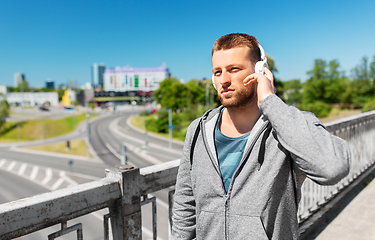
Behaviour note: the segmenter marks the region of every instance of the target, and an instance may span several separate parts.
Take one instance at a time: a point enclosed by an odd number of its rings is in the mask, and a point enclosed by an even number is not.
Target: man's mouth
[[[224,94],[228,94],[231,93],[235,90],[227,88],[226,89],[222,89],[221,92],[221,94],[226,95]]]

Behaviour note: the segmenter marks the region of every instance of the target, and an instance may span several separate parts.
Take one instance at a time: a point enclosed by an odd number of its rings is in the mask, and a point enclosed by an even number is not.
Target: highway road
[[[28,144],[4,145],[0,147],[0,179],[2,183],[0,190],[0,203],[11,201],[58,189],[104,177],[104,169],[120,165],[121,151],[121,146],[126,145],[126,156],[129,164],[140,168],[171,160],[180,158],[182,147],[181,143],[172,143],[173,149],[168,148],[168,140],[143,133],[128,125],[128,120],[134,113],[130,111],[123,111],[116,114],[108,113],[94,120],[90,120],[90,142],[94,151],[94,157],[90,158],[71,156],[63,156],[30,151],[20,147]],[[84,239],[103,239],[102,216],[108,210],[103,210],[78,219],[83,223]],[[154,194],[158,197],[158,231],[160,239],[168,239],[167,204],[167,189]],[[150,206],[142,206],[144,227],[143,231],[144,239],[151,239],[151,225]],[[60,225],[19,238],[28,240],[45,239],[49,233],[60,230]],[[67,135],[69,140],[81,137],[84,133],[85,127],[84,125],[74,134]],[[58,238],[62,240],[76,239],[74,233]],[[64,136],[55,140],[51,139],[44,142],[65,141]],[[74,224],[78,220],[68,221],[68,226]]]

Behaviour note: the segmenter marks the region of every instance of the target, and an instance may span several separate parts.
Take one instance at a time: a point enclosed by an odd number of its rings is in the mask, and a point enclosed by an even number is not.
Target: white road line
[[[53,174],[52,169],[48,168],[45,170],[46,175],[44,179],[43,179],[41,183],[42,185],[46,185],[51,179]]]
[[[65,180],[63,178],[59,178],[53,185],[51,188],[52,192],[53,191],[59,188],[61,185]]]
[[[69,183],[71,184],[69,185],[75,186],[80,184],[78,183],[67,176],[66,175],[65,171],[60,171],[60,174],[59,174],[61,178],[62,178]]]
[[[0,162],[0,169],[6,162],[5,158],[4,160],[3,158]]]
[[[38,166],[34,166],[31,173],[29,178],[30,180],[34,180],[36,177],[38,173],[39,169],[39,167]]]
[[[8,171],[13,171],[11,170],[15,167],[16,163],[17,162],[13,161],[8,165],[7,170]]]
[[[28,164],[25,163],[21,164],[21,165],[19,169],[17,174],[20,176],[22,176],[24,173],[27,167],[27,165]]]
[[[117,158],[121,159],[121,155],[116,152],[116,150],[114,150],[107,142],[105,145],[109,150],[112,154],[114,154]]]
[[[145,151],[131,144],[127,143],[123,143],[123,145],[126,145],[130,150],[134,149],[134,153],[140,156],[151,163],[156,164],[161,163],[163,162],[147,154],[147,151]],[[109,125],[110,130],[114,133],[123,137],[129,139],[128,136],[117,129],[116,128],[118,121],[119,123],[120,118],[116,118],[118,119],[113,120]],[[143,141],[139,140],[134,140],[138,142],[144,143]],[[159,146],[158,146],[159,148],[161,147]],[[120,158],[119,156],[118,158]]]

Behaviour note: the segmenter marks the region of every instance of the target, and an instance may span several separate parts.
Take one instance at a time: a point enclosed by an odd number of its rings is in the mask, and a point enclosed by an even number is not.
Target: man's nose
[[[226,86],[228,86],[229,85],[231,80],[230,78],[230,74],[226,72],[222,72],[222,74],[220,80],[220,84],[225,87]]]

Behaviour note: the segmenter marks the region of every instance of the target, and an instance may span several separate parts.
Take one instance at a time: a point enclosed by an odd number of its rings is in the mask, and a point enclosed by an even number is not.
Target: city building
[[[58,106],[58,96],[57,92],[12,92],[14,93],[10,93],[6,94],[6,98],[9,104],[13,105],[22,106],[33,106],[47,104],[51,106]]]
[[[46,89],[55,89],[55,84],[53,80],[49,79],[47,79],[46,82]]]
[[[14,87],[18,87],[21,82],[24,81],[25,81],[25,75],[21,73],[15,73],[14,76]]]
[[[117,67],[113,69],[106,69],[104,75],[104,92],[123,92],[136,91],[151,92],[159,88],[159,83],[170,76],[169,70],[165,67],[151,68],[131,68],[125,67],[123,68]]]
[[[8,91],[7,86],[3,85],[0,85],[0,94],[7,94],[7,89]]]
[[[103,81],[105,69],[105,64],[101,63],[93,63],[91,69],[92,80],[92,84],[93,88],[95,88],[99,87],[99,88],[103,87],[104,81]]]

